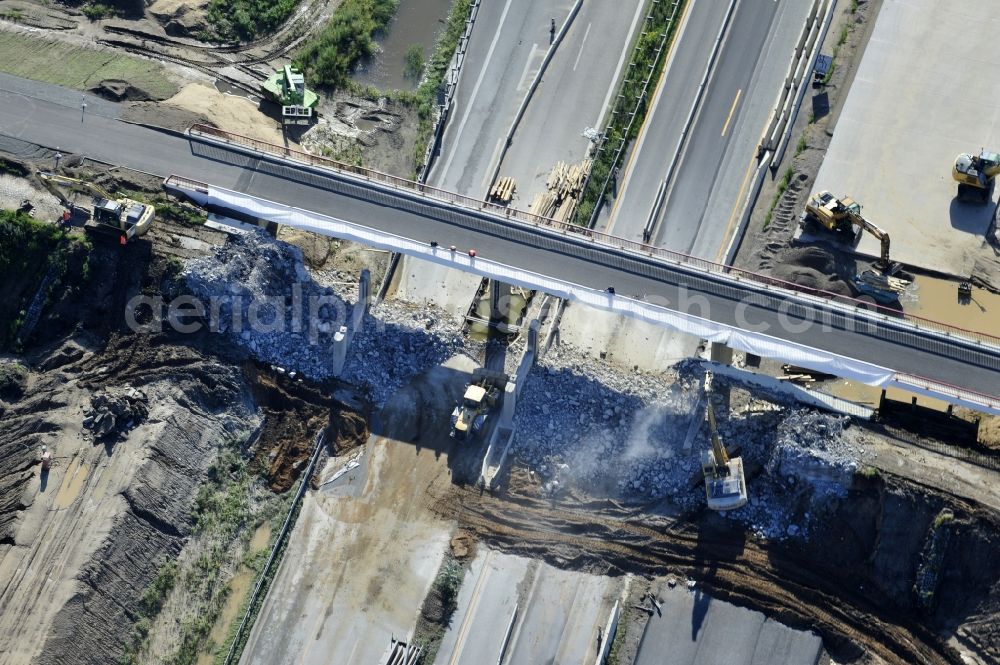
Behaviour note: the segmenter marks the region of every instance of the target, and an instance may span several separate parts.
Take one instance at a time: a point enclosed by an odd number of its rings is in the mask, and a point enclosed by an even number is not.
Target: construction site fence
[[[429,198],[478,213],[547,228],[565,234],[589,239],[600,245],[698,269],[705,272],[721,275],[740,282],[746,282],[768,289],[781,289],[803,296],[821,299],[836,305],[864,310],[870,315],[908,323],[921,330],[937,332],[961,341],[988,344],[1000,349],[1000,337],[929,319],[852,297],[790,282],[774,277],[710,261],[678,252],[615,236],[584,227],[437,188],[408,179],[341,162],[295,149],[228,132],[217,128],[198,124],[188,130],[192,138],[205,137],[267,155],[331,171],[331,175],[347,176]],[[202,183],[190,181],[193,187],[205,187]]]

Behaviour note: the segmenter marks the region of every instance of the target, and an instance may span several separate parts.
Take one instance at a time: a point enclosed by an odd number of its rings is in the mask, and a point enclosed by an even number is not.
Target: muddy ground
[[[165,210],[151,233],[123,248],[96,237],[90,250],[79,248],[69,256],[62,279],[70,288],[57,289],[16,359],[29,370],[18,390],[6,390],[0,400],[0,558],[0,647],[5,663],[118,663],[134,642],[133,626],[148,613],[147,592],[165,562],[184,556],[197,522],[195,500],[211,476],[213,463],[222,450],[232,448],[256,471],[247,491],[257,498],[289,489],[305,467],[318,429],[329,427],[332,453],[355,445],[367,435],[367,418],[329,399],[331,387],[309,386],[253,363],[213,337],[162,332],[134,333],[125,323],[126,304],[133,295],[169,296],[177,293],[177,260],[202,253],[226,234],[179,220],[190,216]],[[83,425],[96,393],[135,389],[144,395],[149,415],[124,425],[114,437],[96,437]],[[5,291],[0,324],[5,330],[37,290],[37,283]],[[242,552],[259,521],[248,521],[212,547]],[[99,177],[109,188],[141,190],[146,184],[141,177],[112,172]],[[219,559],[231,562],[206,592],[221,598],[240,558],[226,555]],[[176,622],[187,621],[203,605],[175,605]],[[54,454],[52,468],[42,474],[38,462],[42,444]],[[163,654],[149,653],[134,662],[158,662]]]
[[[862,660],[891,663],[962,663],[958,650],[943,638],[957,629],[956,640],[962,649],[978,654],[981,663],[995,663],[1000,656],[996,639],[997,612],[1000,608],[1000,567],[986,553],[998,546],[997,514],[891,477],[859,478],[846,501],[842,501],[825,527],[806,543],[792,546],[756,542],[726,518],[705,512],[675,522],[656,515],[656,506],[626,506],[607,501],[595,503],[584,496],[543,497],[529,475],[515,468],[506,487],[496,498],[459,487],[440,497],[437,509],[490,546],[513,553],[542,558],[557,566],[601,574],[675,575],[695,579],[714,597],[762,610],[786,624],[817,631],[838,662]],[[955,509],[957,518],[943,566],[944,573],[936,607],[928,614],[918,607],[912,587],[928,530],[942,506]]]

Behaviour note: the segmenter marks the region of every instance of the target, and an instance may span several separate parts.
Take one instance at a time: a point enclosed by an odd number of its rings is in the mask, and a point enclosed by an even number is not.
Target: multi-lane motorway
[[[729,0],[697,1],[690,4],[668,64],[654,94],[652,107],[631,155],[622,171],[621,189],[611,211],[608,227],[617,236],[640,240],[660,187],[673,163],[672,174],[653,224],[652,244],[712,260],[721,259],[748,184],[751,169],[755,167],[756,149],[782,84],[794,45],[812,3],[786,0],[739,0],[731,9]],[[713,45],[721,32],[722,37],[715,60],[711,59]],[[680,141],[693,107],[694,115],[684,141]],[[707,71],[709,76],[699,100],[699,86]],[[674,156],[679,144],[682,149],[674,165]]]

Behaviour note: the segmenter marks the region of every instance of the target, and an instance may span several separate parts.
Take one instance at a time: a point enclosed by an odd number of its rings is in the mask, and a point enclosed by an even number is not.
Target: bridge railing
[[[848,296],[798,284],[770,276],[717,263],[671,250],[619,237],[480,199],[466,196],[375,170],[342,162],[289,147],[275,144],[201,124],[195,124],[188,131],[191,136],[207,137],[262,153],[356,177],[475,211],[487,213],[499,217],[589,238],[603,245],[697,268],[706,272],[721,274],[767,288],[776,288],[836,303],[847,307],[860,308],[889,319],[906,321],[918,328],[952,335],[968,341],[985,343],[1000,348],[1000,336],[993,335],[918,316],[898,310]]]

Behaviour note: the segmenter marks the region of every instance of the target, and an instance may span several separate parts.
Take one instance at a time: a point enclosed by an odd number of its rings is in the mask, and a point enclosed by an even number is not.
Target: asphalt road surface
[[[499,177],[512,176],[518,185],[513,206],[527,210],[536,194],[546,191],[546,181],[549,173],[559,160],[570,164],[580,162],[586,155],[591,142],[582,133],[588,128],[600,128],[602,119],[607,110],[619,72],[626,64],[631,45],[630,37],[640,25],[645,4],[642,0],[623,0],[613,2],[586,0],[556,50],[517,127],[500,167]],[[502,134],[495,139],[501,143],[505,138]]]
[[[455,95],[454,105],[443,136],[442,149],[432,168],[428,182],[438,187],[473,197],[486,196],[490,177],[499,157],[498,138],[505,136],[516,111],[541,63],[549,42],[551,19],[561,26],[573,4],[571,0],[498,0],[481,3]]]
[[[333,216],[422,241],[436,240],[461,247],[476,247],[481,255],[517,267],[599,290],[612,283],[622,295],[654,296],[670,303],[681,303],[685,293],[699,293],[705,297],[701,314],[724,324],[766,326],[768,334],[904,372],[995,395],[1000,384],[1000,352],[978,350],[909,331],[890,322],[879,323],[868,330],[847,330],[850,324],[841,314],[832,314],[830,330],[822,331],[815,326],[799,327],[803,316],[819,316],[829,310],[825,305],[802,302],[801,308],[785,315],[778,310],[787,299],[757,287],[738,288],[696,271],[613,250],[581,239],[533,227],[507,224],[501,220],[390,192],[375,193],[331,174],[307,174],[299,166],[239,153],[231,149],[205,145],[175,135],[127,124],[103,116],[88,116],[81,123],[78,108],[42,100],[35,101],[32,116],[22,117],[22,96],[0,92],[0,129],[16,125],[23,142],[0,139],[0,149],[40,156],[34,144],[53,146],[130,168],[157,174],[172,173]]]
[[[597,655],[597,635],[606,623],[615,599],[620,593],[620,579],[605,577],[558,569],[538,561],[505,554],[482,548],[470,567],[459,593],[456,612],[442,642],[434,665],[464,665],[468,663],[498,663],[507,627],[511,625],[515,604],[518,608],[502,663],[512,665],[527,663],[580,664],[593,662]]]
[[[755,152],[778,93],[810,4],[796,0],[740,0],[731,18],[704,93],[654,227],[653,244],[712,260],[719,260],[729,240],[751,169],[756,166]],[[669,66],[656,93],[655,105],[623,175],[625,180],[611,219],[614,234],[640,240],[660,183],[665,177],[709,59],[711,47],[722,24],[728,4],[725,0],[694,1]]]
[[[714,600],[698,591],[691,592],[678,587],[662,592],[662,615],[652,614],[645,628],[634,663],[638,665],[719,665],[817,665],[822,654],[822,640],[813,633],[797,631],[767,618],[761,613]]]

